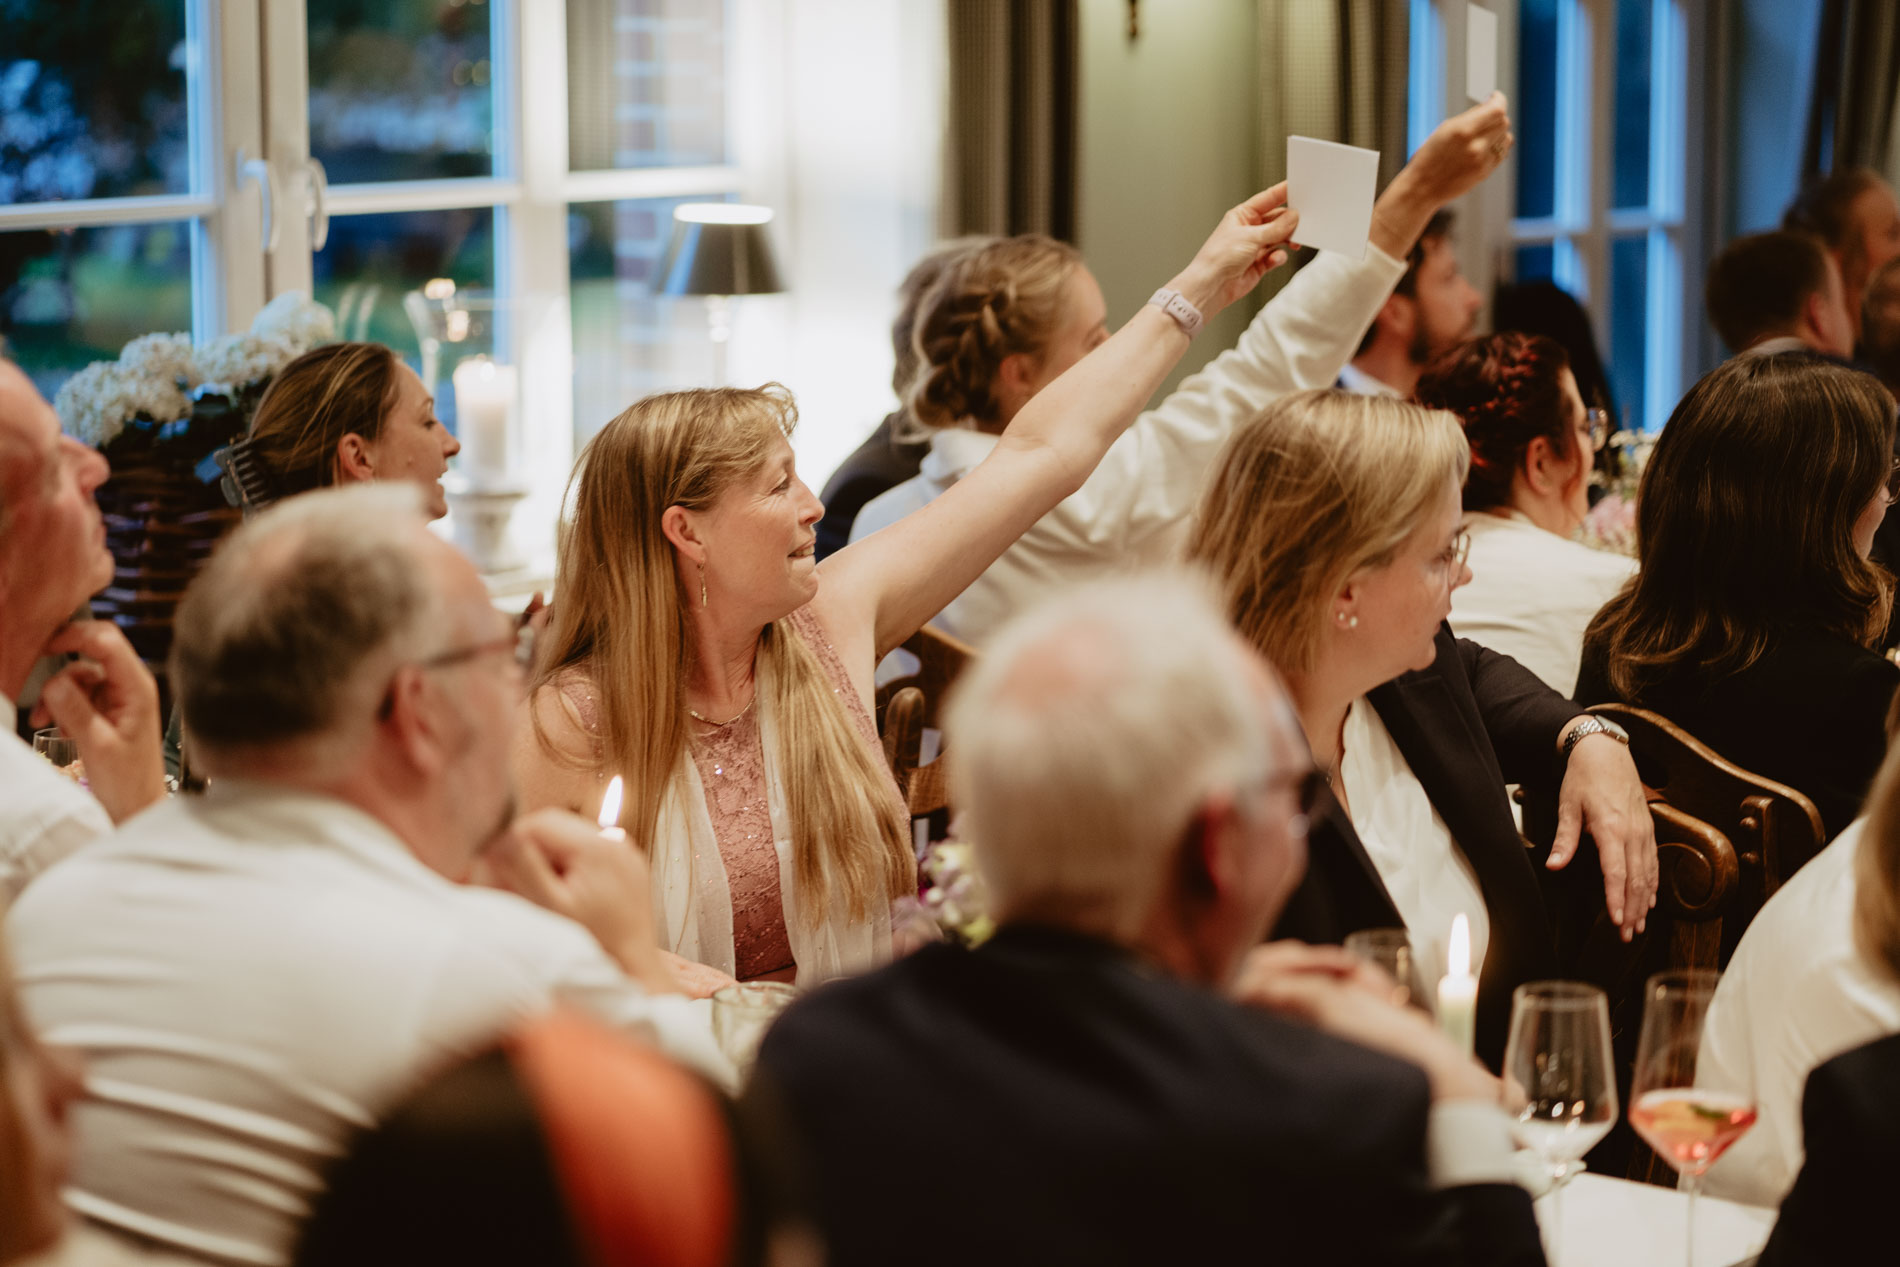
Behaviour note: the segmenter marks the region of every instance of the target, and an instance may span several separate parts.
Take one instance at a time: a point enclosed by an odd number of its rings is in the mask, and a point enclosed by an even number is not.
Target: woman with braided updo
[[[1450,621],[1458,634],[1516,659],[1566,696],[1575,688],[1585,626],[1633,573],[1632,560],[1584,546],[1572,539],[1588,511],[1587,489],[1595,451],[1604,443],[1607,421],[1602,410],[1586,408],[1563,347],[1547,337],[1510,332],[1473,340],[1447,352],[1425,370],[1416,389],[1419,403],[1457,415],[1471,449],[1471,463],[1462,494],[1470,533],[1472,582],[1454,594]]]
[[[1488,176],[1509,148],[1509,123],[1501,97],[1442,123],[1378,199],[1363,259],[1322,251],[1259,314],[1235,346],[1221,354],[1122,434],[1080,490],[1043,517],[932,621],[942,629],[979,646],[1001,622],[1056,584],[1177,557],[1206,474],[1234,429],[1287,393],[1331,385],[1405,270],[1405,259],[1434,212]],[[935,501],[982,462],[1024,404],[1109,335],[1102,291],[1073,248],[1037,234],[996,241],[962,256],[938,278],[920,305],[913,335],[919,365],[907,401],[912,417],[933,431],[919,475],[866,504],[852,529],[855,542]]]

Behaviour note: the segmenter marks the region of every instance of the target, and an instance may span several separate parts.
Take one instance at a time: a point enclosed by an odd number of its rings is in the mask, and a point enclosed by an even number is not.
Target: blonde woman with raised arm
[[[996,627],[1055,585],[1175,557],[1206,474],[1228,436],[1245,420],[1286,393],[1332,385],[1406,269],[1405,259],[1434,213],[1494,171],[1512,142],[1504,98],[1500,95],[1441,124],[1377,200],[1364,257],[1322,252],[1264,307],[1238,341],[1143,416],[1112,447],[1082,488],[1044,516],[931,621],[979,647]],[[978,245],[949,264],[920,304],[913,334],[919,362],[908,400],[910,416],[931,430],[931,446],[918,475],[867,503],[852,526],[852,540],[863,539],[935,499],[982,464],[1019,409],[1108,335],[1102,290],[1074,248],[1035,234]]]
[[[814,527],[823,509],[796,474],[789,438],[796,412],[783,389],[688,391],[646,398],[608,424],[583,451],[570,493],[573,517],[562,541],[555,608],[514,766],[526,801],[597,812],[608,776],[625,778],[622,826],[650,854],[662,945],[727,977],[817,980],[866,967],[890,956],[890,900],[916,888],[909,824],[871,725],[874,664],[946,604],[1040,517],[1080,486],[1188,347],[1191,326],[1243,296],[1279,261],[1297,223],[1280,185],[1229,211],[1194,259],[1167,285],[1180,302],[1146,308],[1020,410],[987,459],[947,494],[887,531],[814,564]]]

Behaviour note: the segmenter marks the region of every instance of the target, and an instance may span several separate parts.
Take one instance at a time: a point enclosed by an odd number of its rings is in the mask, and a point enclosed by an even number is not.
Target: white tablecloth
[[[1548,1247],[1554,1245],[1551,1267],[1683,1267],[1686,1196],[1674,1190],[1586,1173],[1563,1186],[1560,1229],[1551,1195],[1537,1200],[1535,1207]],[[1694,1267],[1726,1267],[1760,1252],[1775,1221],[1777,1212],[1700,1195],[1696,1201],[1696,1250]]]

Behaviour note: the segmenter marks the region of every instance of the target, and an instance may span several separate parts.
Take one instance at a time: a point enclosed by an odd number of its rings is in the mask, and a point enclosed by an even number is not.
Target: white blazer
[[[1516,511],[1508,518],[1486,513],[1470,514],[1465,522],[1472,539],[1469,561],[1473,581],[1453,592],[1450,622],[1456,634],[1514,658],[1558,692],[1570,697],[1575,690],[1585,629],[1597,612],[1636,571],[1636,561],[1621,555],[1599,551],[1540,528]]]
[[[1037,522],[932,622],[963,640],[980,645],[1000,623],[1055,586],[1126,567],[1162,561],[1177,556],[1208,471],[1234,429],[1284,394],[1332,386],[1405,269],[1404,263],[1369,245],[1362,261],[1323,251],[1262,309],[1237,344],[1194,375],[1117,439],[1084,486]],[[989,455],[997,438],[968,428],[938,430],[918,475],[867,503],[854,524],[851,540],[858,540],[930,502]]]

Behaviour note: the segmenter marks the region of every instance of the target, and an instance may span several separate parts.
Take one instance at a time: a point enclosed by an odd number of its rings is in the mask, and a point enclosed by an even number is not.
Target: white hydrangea
[[[300,291],[290,291],[276,297],[259,312],[251,327],[252,334],[281,340],[293,347],[297,356],[336,337],[334,314],[326,306],[311,301]]]
[[[300,350],[285,339],[253,333],[223,335],[213,340],[197,352],[196,365],[199,380],[207,390],[229,395],[237,390],[275,374],[299,354]]]
[[[131,374],[173,382],[182,379],[188,389],[201,381],[190,336],[183,333],[153,333],[134,339],[122,350],[118,364]]]
[[[172,380],[154,376],[118,362],[95,362],[68,380],[56,395],[55,408],[68,432],[95,447],[103,447],[119,434],[127,422],[141,415],[163,424],[188,417],[192,410],[190,399]]]

